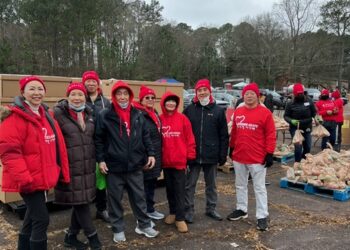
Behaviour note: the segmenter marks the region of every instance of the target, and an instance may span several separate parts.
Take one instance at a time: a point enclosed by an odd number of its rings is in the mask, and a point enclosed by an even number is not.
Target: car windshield
[[[307,93],[310,94],[320,94],[320,91],[317,89],[306,89]]]

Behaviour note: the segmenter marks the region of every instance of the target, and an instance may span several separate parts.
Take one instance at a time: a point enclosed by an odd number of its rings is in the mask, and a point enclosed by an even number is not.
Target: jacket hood
[[[128,84],[120,80],[113,85],[111,92],[112,101],[114,105],[118,105],[115,95],[116,91],[120,88],[126,88],[128,90],[129,94],[129,104],[131,104],[133,102],[134,94],[132,90],[131,89]]]
[[[160,105],[162,110],[163,115],[164,114],[168,113],[167,112],[165,108],[165,101],[170,98],[174,98],[177,104],[175,110],[175,112],[177,112],[180,102],[180,97],[170,91],[166,91],[168,92],[164,93],[161,99]]]
[[[332,97],[335,99],[337,99],[341,97],[340,94],[339,90],[334,90],[336,91],[332,92]]]
[[[7,117],[11,115],[12,111],[11,110],[8,106],[0,106],[0,122],[4,121]]]

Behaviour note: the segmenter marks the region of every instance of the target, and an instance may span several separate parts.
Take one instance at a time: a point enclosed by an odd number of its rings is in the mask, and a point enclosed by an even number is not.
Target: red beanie
[[[321,92],[321,96],[328,96],[329,98],[329,90],[327,89],[323,89]]]
[[[337,99],[341,97],[340,93],[338,89],[337,89],[332,93],[332,97],[336,99]]]
[[[99,86],[100,84],[100,80],[98,74],[94,71],[87,71],[83,73],[82,80],[83,85],[85,85],[85,82],[90,79],[92,79],[96,81]]]
[[[254,82],[253,82],[251,83],[250,83],[243,88],[242,92],[242,96],[244,96],[245,93],[249,90],[254,91],[258,98],[260,96],[259,89],[258,85]]]
[[[87,93],[86,89],[82,83],[78,82],[73,82],[69,84],[66,91],[66,96],[68,97],[71,91],[74,90],[81,90],[86,96],[87,94]]]
[[[33,75],[31,76],[24,77],[19,80],[20,90],[22,92],[23,92],[25,87],[28,83],[32,81],[36,81],[40,82],[43,86],[45,90],[46,93],[46,88],[44,83],[43,80],[36,76]]]
[[[208,88],[211,94],[211,90],[210,81],[207,79],[201,79],[199,80],[198,80],[195,86],[195,91],[197,92],[199,88],[204,87]]]
[[[143,85],[141,85],[139,93],[139,101],[141,102],[143,98],[147,95],[154,95],[152,96],[156,97],[155,92],[154,90]]]
[[[304,86],[300,83],[296,83],[295,85],[294,83],[293,90],[293,95],[296,96],[300,94],[304,94]]]

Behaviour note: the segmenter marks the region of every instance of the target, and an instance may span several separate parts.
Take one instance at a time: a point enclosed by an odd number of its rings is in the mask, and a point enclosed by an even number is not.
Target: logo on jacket
[[[179,137],[181,132],[171,131],[171,126],[169,125],[167,126],[162,126],[162,133],[163,137],[167,138],[174,137]]]
[[[259,126],[260,125],[256,124],[244,122],[246,117],[244,116],[246,115],[242,115],[240,116],[236,116],[235,119],[236,124],[237,128],[244,129],[252,130],[256,130]]]
[[[55,134],[49,135],[48,136],[48,132],[46,128],[42,128],[42,130],[44,134],[44,139],[47,144],[51,144],[50,143],[55,141]]]

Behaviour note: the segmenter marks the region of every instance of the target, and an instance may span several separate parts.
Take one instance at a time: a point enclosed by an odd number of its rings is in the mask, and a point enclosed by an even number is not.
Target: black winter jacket
[[[145,117],[147,127],[150,133],[150,136],[155,153],[155,158],[156,160],[155,165],[152,169],[144,171],[144,179],[147,180],[153,179],[159,177],[161,172],[162,149],[162,136],[156,125],[147,112],[143,111],[142,112]],[[158,120],[159,118],[157,114]]]
[[[108,108],[112,105],[111,104],[110,100],[109,100],[101,94],[99,94],[96,98],[94,102],[93,102],[89,96],[87,96],[86,105],[88,105],[93,111],[93,117],[95,118],[98,113],[103,109]]]
[[[148,156],[155,156],[154,149],[151,140],[149,130],[147,129],[145,117],[143,116],[142,112],[132,107],[130,111],[130,129],[131,127],[130,138],[127,134],[125,125],[122,122],[112,105],[107,109],[102,110],[97,116],[95,135],[96,157],[97,162],[106,162],[109,172],[120,173],[124,173],[138,170],[143,168],[147,161]]]
[[[312,118],[315,117],[315,116],[317,112],[315,106],[312,101],[306,98],[305,97],[304,101],[300,101],[292,100],[288,102],[285,109],[284,118],[290,125],[290,127],[294,127],[295,129],[295,126],[291,124],[291,119],[295,119],[300,121],[299,128],[299,129],[303,130],[307,130],[311,131],[312,127]]]
[[[203,164],[218,164],[226,161],[229,140],[227,122],[224,109],[220,107],[215,103],[211,103],[206,106],[202,106],[199,102],[192,102],[183,112],[189,119],[192,125],[192,128],[196,143],[196,163]]]
[[[63,134],[67,149],[71,182],[66,184],[59,182],[55,188],[55,203],[61,204],[72,205],[86,204],[91,202],[95,199],[96,185],[96,179],[95,175],[96,165],[95,155],[94,134],[94,122],[92,118],[92,110],[88,107],[85,108],[85,119],[86,129],[83,131],[77,121],[73,119],[69,113],[67,100],[62,100],[54,109],[54,114]]]

